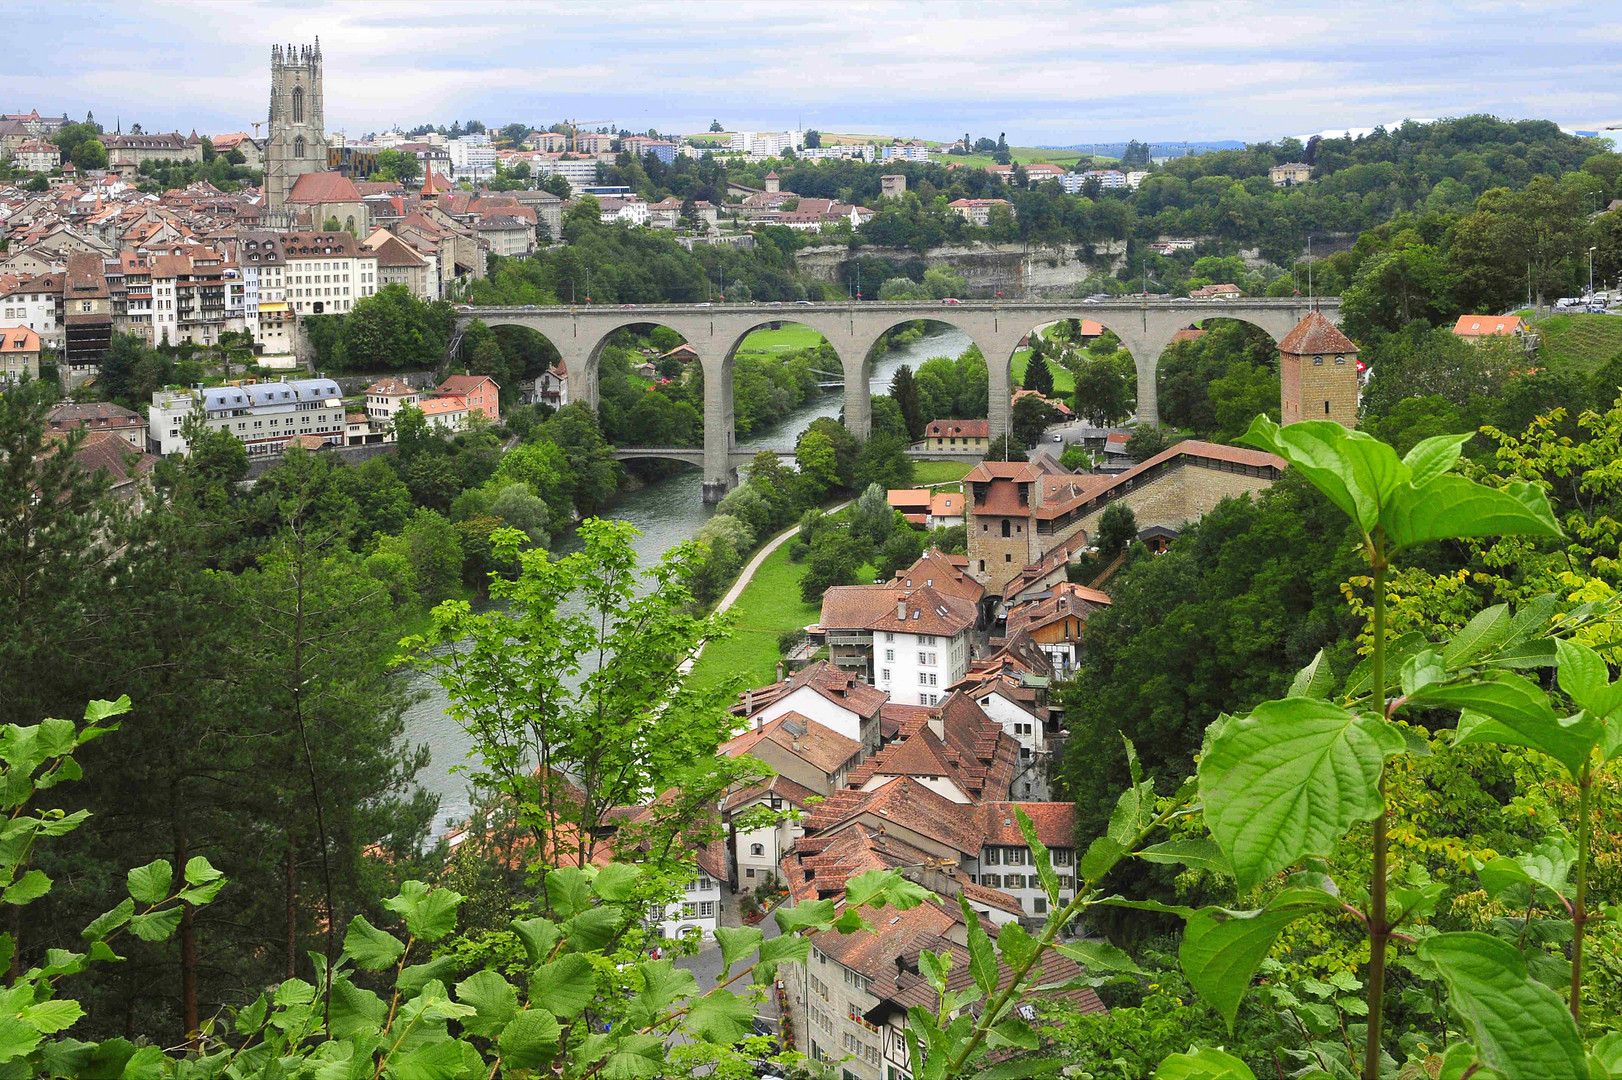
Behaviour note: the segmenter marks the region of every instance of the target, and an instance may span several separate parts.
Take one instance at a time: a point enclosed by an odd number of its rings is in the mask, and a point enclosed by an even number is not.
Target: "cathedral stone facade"
[[[267,208],[281,210],[299,175],[327,171],[327,141],[324,126],[324,102],[319,38],[313,46],[273,45],[271,61],[271,93],[269,111],[269,135],[264,152],[264,180]]]

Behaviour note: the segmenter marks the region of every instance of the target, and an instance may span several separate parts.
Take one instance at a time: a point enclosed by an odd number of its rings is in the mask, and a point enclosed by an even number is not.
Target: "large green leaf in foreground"
[[[1199,786],[1208,826],[1230,861],[1241,890],[1250,888],[1308,855],[1328,855],[1355,821],[1374,819],[1382,808],[1378,785],[1385,758],[1404,749],[1404,739],[1389,725],[1377,719],[1366,719],[1328,702],[1304,698],[1292,698],[1260,704],[1250,715],[1229,721],[1199,765]]]

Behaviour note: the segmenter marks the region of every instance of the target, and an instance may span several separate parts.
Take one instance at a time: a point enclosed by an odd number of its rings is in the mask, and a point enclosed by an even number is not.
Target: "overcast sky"
[[[0,112],[38,110],[155,130],[244,131],[267,114],[269,46],[322,39],[328,128],[350,134],[477,117],[486,123],[606,120],[632,130],[699,131],[714,117],[732,129],[810,128],[932,138],[1005,133],[1015,145],[1051,145],[1120,140],[1261,139],[1485,111],[1507,118],[1549,118],[1576,130],[1622,123],[1622,23],[1608,4],[1343,3],[890,2],[749,2],[373,3],[316,0],[87,4],[26,0],[7,6],[13,49],[0,81]]]

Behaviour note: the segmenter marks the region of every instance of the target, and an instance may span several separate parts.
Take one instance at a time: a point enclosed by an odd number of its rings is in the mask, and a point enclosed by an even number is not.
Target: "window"
[[[1005,562],[1011,562],[1012,558],[1011,553],[1007,553],[1009,554],[1005,554]]]
[[[1011,847],[1006,850],[1004,861],[1006,865],[1015,866],[1021,866],[1026,864],[1026,858],[1027,852],[1025,848],[1019,848]]]
[[[1006,538],[1012,536],[1011,525],[1011,521],[1005,517],[1001,522],[1001,535]]]
[[[1051,850],[1052,862],[1055,866],[1070,866],[1072,853],[1070,849],[1056,848]]]
[[[919,696],[919,705],[929,705],[929,695],[922,693]]]
[[[894,643],[894,632],[887,632],[885,635],[885,639],[887,643]]]
[[[928,704],[932,706],[939,704],[939,695],[931,694],[927,696],[929,699]]]
[[[985,848],[984,861],[986,865],[998,865],[1000,861],[1000,849],[993,847]]]
[[[1000,876],[996,874],[987,874],[981,876],[981,884],[988,887],[995,888],[1002,888],[1002,880]]]
[[[984,559],[980,559],[979,562],[979,572],[985,572],[986,568],[986,563]]]
[[[884,659],[888,662],[894,662],[894,649],[886,649]]]
[[[1331,409],[1331,405],[1330,401],[1326,400],[1324,402],[1324,411],[1325,415],[1330,415]]]
[[[938,675],[932,672],[928,674],[928,684],[932,686],[938,685]]]
[[[1045,914],[1047,910],[1047,902],[1045,898],[1041,897],[1036,897],[1033,901],[1033,913],[1038,915]]]
[[[883,668],[881,674],[881,681],[885,683],[889,682],[891,678],[891,673],[889,668]]]
[[[1026,887],[1025,876],[1020,874],[1009,874],[1004,877],[1004,887],[1008,889],[1022,889]]]
[[[917,655],[918,659],[917,661],[919,665],[925,665],[931,662],[927,659],[928,654],[924,652],[919,652]]]
[[[1314,366],[1322,366],[1324,362],[1324,357],[1320,355],[1314,357]]]
[[[302,87],[295,87],[292,93],[292,123],[302,123],[304,119],[304,91]],[[298,156],[303,156],[301,152]]]
[[[297,136],[294,141],[294,158],[301,159],[305,157],[306,147],[306,143],[303,136]]]
[[[699,913],[701,917],[714,917],[714,901],[702,901],[699,906]]]
[[[748,878],[755,878],[756,874],[756,870],[753,868],[747,868],[744,875]]]
[[[856,989],[865,991],[869,989],[869,980],[865,977],[854,972],[848,969],[843,969],[843,975],[846,985]]]
[[[751,855],[757,857],[764,856],[764,844],[754,843],[756,844],[751,844],[750,851]]]
[[[695,917],[697,909],[695,903],[684,903],[682,906],[682,917],[687,918]]]

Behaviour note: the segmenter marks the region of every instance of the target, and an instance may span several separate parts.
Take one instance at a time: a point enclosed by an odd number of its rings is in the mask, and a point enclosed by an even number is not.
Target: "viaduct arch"
[[[1339,323],[1339,297],[1295,298],[1203,302],[1131,299],[1090,303],[1069,299],[1003,302],[967,301],[957,305],[911,302],[875,302],[785,305],[779,310],[758,304],[624,306],[459,307],[458,332],[477,318],[489,326],[516,325],[535,331],[553,343],[570,374],[572,399],[598,403],[598,360],[607,338],[616,329],[639,324],[659,324],[680,333],[697,353],[704,375],[705,402],[704,489],[706,501],[718,501],[736,482],[737,451],[734,424],[732,365],[738,347],[750,332],[772,322],[797,322],[821,333],[839,356],[845,377],[845,422],[855,436],[866,439],[872,423],[868,356],[880,336],[897,325],[919,319],[942,323],[966,333],[988,359],[990,432],[994,438],[1009,430],[1012,359],[1019,341],[1037,326],[1068,318],[1091,319],[1116,334],[1133,357],[1137,372],[1137,420],[1146,424],[1157,424],[1156,374],[1160,356],[1178,329],[1211,318],[1229,318],[1256,325],[1278,342],[1310,311],[1319,310],[1332,322]]]

